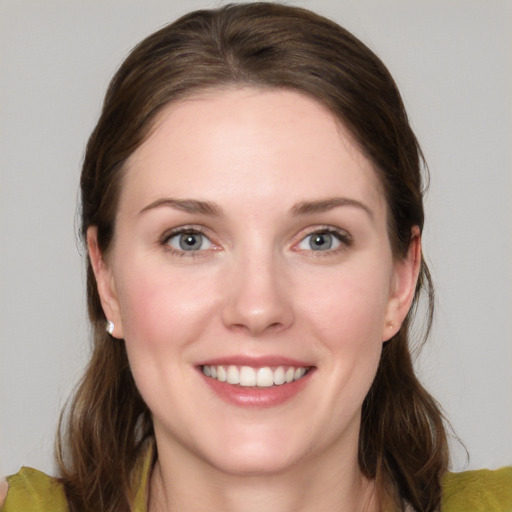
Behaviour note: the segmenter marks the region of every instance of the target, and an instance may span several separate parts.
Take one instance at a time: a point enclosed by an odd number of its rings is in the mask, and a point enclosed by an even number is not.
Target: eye
[[[323,230],[319,230],[309,234],[302,239],[297,246],[299,250],[316,251],[329,251],[338,249],[342,244],[349,245],[349,237],[345,234],[332,229],[325,229]]]
[[[165,243],[173,249],[179,251],[192,252],[210,249],[213,245],[206,235],[198,231],[188,229],[190,230],[185,230],[172,234],[166,238]]]

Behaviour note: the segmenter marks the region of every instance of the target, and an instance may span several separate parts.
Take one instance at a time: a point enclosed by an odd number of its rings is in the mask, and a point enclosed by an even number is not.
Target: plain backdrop
[[[453,426],[470,453],[469,463],[459,444],[454,442],[454,469],[501,466],[512,462],[512,89],[512,3],[508,0],[306,0],[296,2],[337,20],[377,52],[396,78],[431,169],[432,181],[426,200],[427,218],[424,246],[437,288],[437,314],[431,339],[416,363],[428,389],[438,398]],[[0,473],[8,474],[27,464],[52,473],[53,440],[59,413],[88,355],[89,334],[84,305],[82,251],[75,222],[79,170],[86,140],[96,121],[107,82],[130,48],[146,35],[191,9],[220,5],[203,1],[151,0],[0,0]]]

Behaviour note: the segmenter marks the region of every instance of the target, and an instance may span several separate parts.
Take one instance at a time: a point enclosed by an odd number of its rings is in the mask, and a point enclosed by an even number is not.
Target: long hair
[[[389,72],[373,52],[347,31],[333,22],[304,9],[271,3],[248,3],[192,12],[153,34],[135,47],[110,82],[99,121],[88,141],[81,177],[82,236],[85,241],[88,227],[97,226],[99,249],[108,255],[115,228],[115,218],[125,162],[149,135],[157,114],[170,103],[212,88],[228,86],[248,86],[296,90],[325,105],[350,132],[363,153],[370,159],[382,184],[388,207],[388,231],[395,259],[404,257],[409,247],[412,226],[424,227],[424,215],[422,199],[422,153],[408,121],[401,97]],[[61,421],[57,453],[62,478],[72,511],[130,511],[132,473],[145,441],[153,436],[151,416],[134,383],[123,342],[114,342],[104,330],[105,322],[90,261],[87,258],[87,284],[88,310],[93,329],[93,354],[67,413]],[[363,404],[359,445],[359,465],[364,475],[376,480],[382,501],[392,501],[400,510],[407,501],[419,512],[438,510],[441,496],[441,478],[447,467],[447,441],[438,405],[416,379],[411,359],[409,328],[421,291],[428,297],[427,331],[432,318],[433,290],[428,268],[422,260],[414,304],[399,332],[384,345],[377,376]]]

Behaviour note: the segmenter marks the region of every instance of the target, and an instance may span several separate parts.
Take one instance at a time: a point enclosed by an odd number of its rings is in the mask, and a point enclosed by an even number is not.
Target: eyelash
[[[166,250],[175,256],[182,257],[197,257],[202,255],[206,251],[204,250],[189,251],[174,249],[168,242],[174,237],[185,234],[200,235],[206,238],[210,244],[215,245],[201,227],[193,226],[181,226],[181,227],[173,229],[164,233],[159,242]]]
[[[340,244],[340,246],[333,249],[321,250],[315,251],[311,249],[306,251],[313,253],[316,257],[320,257],[334,254],[344,250],[353,244],[353,240],[349,233],[343,230],[330,226],[319,227],[311,228],[306,234],[301,237],[298,243],[294,244],[295,247],[311,236],[319,234],[325,234],[332,235]],[[295,251],[303,251],[300,248],[296,248]]]
[[[330,226],[317,227],[312,228],[302,235],[299,241],[293,245],[294,251],[298,252],[305,251],[312,253],[317,257],[325,256],[337,253],[351,246],[353,243],[352,237],[346,231]],[[197,257],[203,255],[206,251],[205,249],[201,250],[194,250],[188,251],[175,249],[168,242],[174,237],[184,234],[200,235],[206,238],[211,245],[216,246],[201,227],[193,226],[183,226],[168,231],[163,234],[159,242],[164,248],[175,256],[184,257]],[[321,250],[315,251],[312,249],[301,249],[296,247],[307,239],[307,238],[317,234],[322,235],[327,234],[333,236],[341,245],[333,249]]]

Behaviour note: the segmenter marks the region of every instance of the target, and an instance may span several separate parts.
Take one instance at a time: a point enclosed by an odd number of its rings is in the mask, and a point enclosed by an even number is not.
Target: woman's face
[[[122,188],[113,245],[104,263],[96,247],[94,228],[89,231],[90,250],[106,315],[115,322],[114,337],[124,338],[135,381],[153,416],[160,454],[238,474],[281,471],[297,464],[356,457],[361,406],[376,372],[383,342],[396,333],[410,305],[418,268],[419,242],[416,238],[406,259],[394,261],[387,233],[387,207],[375,171],[344,129],[322,105],[297,92],[244,88],[216,91],[172,104],[160,116],[151,137],[129,158]]]

